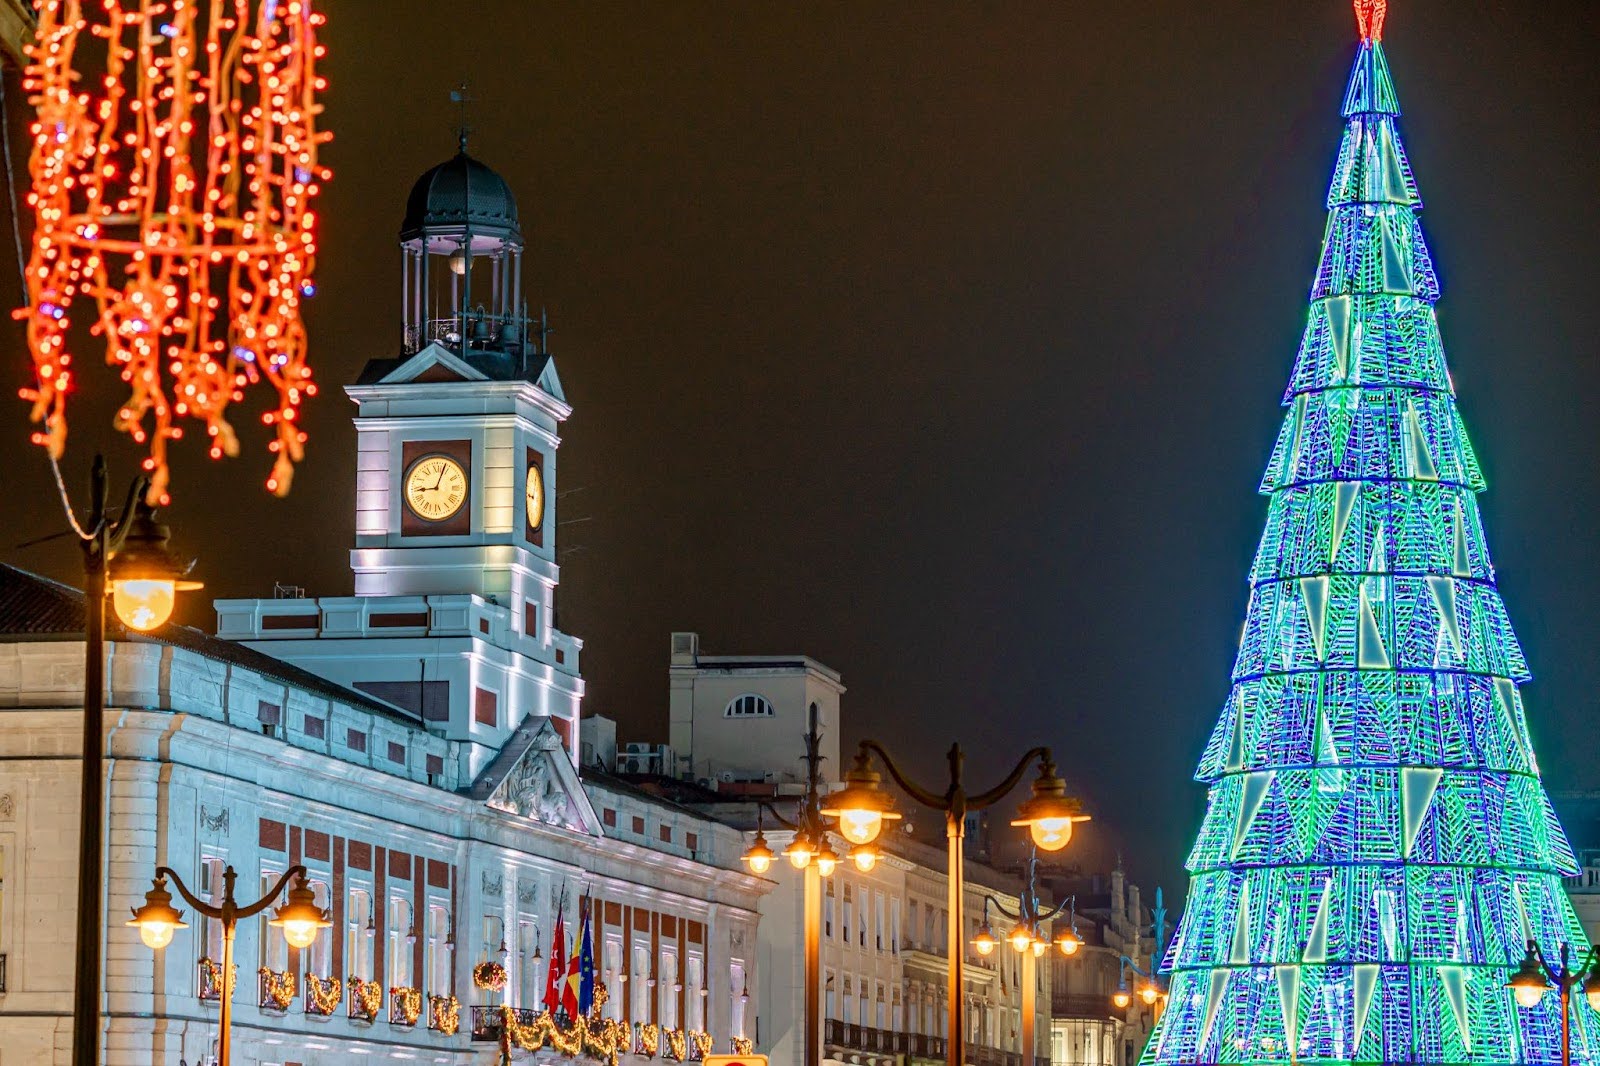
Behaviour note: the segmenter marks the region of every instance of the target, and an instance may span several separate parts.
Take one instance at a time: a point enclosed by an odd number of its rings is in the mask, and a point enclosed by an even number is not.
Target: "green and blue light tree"
[[[1484,481],[1457,409],[1435,314],[1439,285],[1419,221],[1421,199],[1397,128],[1398,104],[1383,50],[1383,0],[1356,0],[1362,38],[1344,102],[1345,132],[1328,197],[1329,218],[1305,331],[1285,400],[1286,418],[1260,488],[1270,502],[1231,692],[1196,774],[1209,788],[1207,813],[1187,864],[1193,876],[1183,922],[1166,958],[1171,1001],[1145,1052],[1145,1063],[1539,1063],[1560,1061],[1556,997],[1529,1011],[1516,1006],[1505,982],[1531,938],[1552,954],[1561,942],[1587,946],[1560,879],[1577,871],[1574,857],[1542,786],[1518,690],[1529,674],[1496,584],[1476,499]],[[1600,1063],[1600,1018],[1580,1004],[1573,1038],[1576,1059]]]

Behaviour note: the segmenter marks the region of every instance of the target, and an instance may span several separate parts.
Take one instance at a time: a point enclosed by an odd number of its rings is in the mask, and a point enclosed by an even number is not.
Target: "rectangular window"
[[[375,926],[370,891],[364,887],[353,886],[348,889],[346,916],[347,921],[345,962],[350,973],[366,979],[372,979],[372,940],[375,933]]]
[[[650,981],[653,977],[649,946],[634,944],[632,967],[628,982],[632,992],[632,1014],[631,1021],[641,1023],[652,1021],[650,1006]]]
[[[198,893],[212,905],[220,906],[224,897],[223,874],[225,862],[221,857],[203,857],[200,864],[200,885]],[[219,920],[204,917],[202,928],[202,955],[212,963],[220,967],[222,956],[222,926]]]
[[[538,935],[536,920],[526,917],[518,921],[518,980],[519,998],[516,1004],[524,1009],[539,1010],[543,991],[540,985]]]
[[[499,722],[498,717],[497,697],[495,693],[486,689],[479,687],[474,689],[474,719],[476,723],[490,727],[497,727]]]
[[[403,898],[395,897],[390,899],[387,948],[390,987],[414,987],[414,953],[410,945],[414,940],[413,914],[410,903]]]
[[[896,897],[891,900],[889,933],[890,937],[890,950],[892,954],[898,954],[900,945],[901,925],[900,899]]]
[[[614,828],[617,826],[617,814],[615,810],[610,808],[605,808],[602,813],[603,824],[607,827]]]
[[[347,732],[347,745],[353,752],[365,753],[367,749],[367,734],[351,727]]]
[[[643,836],[645,832],[645,818],[636,816],[632,818],[632,832],[636,835]]]
[[[453,954],[450,944],[449,914],[445,906],[436,903],[429,906],[429,930],[427,967],[429,975],[429,994],[447,996],[452,990],[451,963]]]
[[[430,754],[425,756],[425,772],[431,777],[437,778],[443,774],[444,765],[442,756]]]
[[[331,964],[333,937],[326,930],[317,936],[307,954],[303,956],[306,972],[325,978],[331,976]],[[324,880],[311,880],[310,886],[314,894],[315,905],[322,910],[331,912],[331,898],[328,882]],[[311,875],[326,878],[327,874],[313,871]],[[274,931],[265,935],[273,935]]]
[[[823,1011],[825,1020],[833,1020],[837,1018],[836,1009],[836,982],[835,975],[830,971],[825,973],[824,986],[824,1004]]]
[[[279,972],[287,970],[287,960],[288,946],[283,936],[278,934],[277,930],[267,929],[268,935],[259,937],[260,957],[260,966]],[[265,895],[276,883],[282,871],[263,864],[260,869],[260,891],[258,898]]]
[[[524,600],[524,636],[535,640],[539,639],[538,622],[538,606],[534,601]]]
[[[303,730],[308,738],[321,739],[325,738],[325,722],[323,718],[307,715],[303,721]]]
[[[883,951],[886,945],[885,928],[885,900],[882,893],[874,892],[874,899],[875,910],[874,915],[874,930],[876,951]]]
[[[843,889],[842,918],[842,935],[845,942],[851,942],[851,935],[853,912],[852,886],[846,884]]]
[[[659,834],[661,842],[672,843],[672,830],[670,826],[664,825],[659,826]]]
[[[685,839],[686,847],[692,852],[698,851],[698,837],[696,833],[687,833]]]
[[[732,998],[731,1034],[744,1038],[747,1034],[746,1025],[746,1012],[748,997],[748,988],[746,980],[744,963],[740,960],[731,960],[729,970],[729,987]]]
[[[824,917],[823,937],[832,939],[834,933],[834,923],[836,898],[833,879],[829,879],[826,883],[824,898],[823,919]]]
[[[406,749],[404,745],[390,740],[387,745],[387,753],[389,761],[401,765],[406,764]]]
[[[705,1030],[704,1013],[704,999],[701,994],[704,984],[702,959],[698,956],[690,954],[686,961],[684,988],[685,1028],[695,1032]]]
[[[264,700],[259,700],[257,717],[263,733],[268,736],[275,736],[281,719],[281,706]]]

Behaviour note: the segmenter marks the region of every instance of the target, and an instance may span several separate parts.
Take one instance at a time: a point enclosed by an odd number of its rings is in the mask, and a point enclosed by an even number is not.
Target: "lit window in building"
[[[685,1028],[695,1031],[703,1031],[705,1027],[704,999],[701,994],[704,985],[703,962],[699,956],[691,955],[686,958],[684,1001],[685,1017]]]
[[[389,905],[388,938],[387,948],[390,987],[414,987],[414,937],[412,908],[409,902],[400,898],[392,898]]]
[[[279,972],[287,970],[288,944],[281,935],[264,935],[259,938],[261,953],[260,966]],[[263,865],[260,872],[261,891],[260,895],[265,896],[277,882],[282,875],[282,871]],[[213,957],[220,961],[220,954]]]
[[[724,712],[724,718],[744,718],[775,717],[775,708],[765,697],[755,694],[743,694],[730,701],[726,706]]]
[[[449,916],[444,907],[435,905],[429,907],[429,931],[428,952],[429,990],[431,994],[444,996],[451,993],[452,953],[450,939]]]
[[[311,946],[303,955],[305,972],[324,978],[331,976],[333,936],[323,933],[318,935]],[[315,905],[320,909],[331,913],[331,897],[328,883],[321,881],[311,881],[310,886],[313,892]]]
[[[679,983],[677,955],[670,951],[662,951],[660,969],[658,974],[659,1014],[663,1028],[674,1029],[679,1028],[679,997],[681,989],[677,987]]]
[[[347,921],[346,959],[351,974],[367,979],[373,978],[372,969],[374,918],[370,893],[366,888],[351,887],[348,892],[346,913]]]
[[[732,1035],[746,1037],[746,1014],[748,989],[744,963],[740,960],[731,960],[729,970],[729,988],[732,1001],[731,1022]]]

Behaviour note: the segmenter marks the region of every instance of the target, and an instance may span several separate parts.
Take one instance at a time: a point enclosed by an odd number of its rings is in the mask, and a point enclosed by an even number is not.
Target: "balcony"
[[[1072,993],[1053,991],[1051,998],[1051,1016],[1056,1019],[1107,1019],[1116,1017],[1110,994],[1082,993]]]
[[[470,1038],[471,1042],[499,1042],[502,1025],[502,1007],[498,1005],[476,1005],[471,1008],[472,1026]],[[532,1025],[538,1012],[528,1009],[513,1009],[513,1014],[519,1025]]]
[[[886,1055],[897,1055],[910,1053],[911,1034],[893,1032],[830,1019],[825,1022],[825,1044],[846,1050]]]
[[[286,971],[276,971],[263,966],[258,972],[258,1007],[264,1011],[281,1015],[286,1013],[295,995],[296,981],[293,973]]]

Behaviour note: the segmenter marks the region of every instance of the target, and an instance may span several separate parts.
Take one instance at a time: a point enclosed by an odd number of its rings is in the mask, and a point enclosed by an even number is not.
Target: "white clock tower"
[[[501,177],[466,153],[464,136],[459,154],[421,176],[410,193],[401,230],[403,337],[399,356],[371,361],[347,392],[357,407],[356,545],[351,553],[355,597],[218,601],[219,633],[391,702],[460,738],[483,744],[476,757],[486,762],[520,729],[527,734],[546,717],[574,755],[578,750],[580,642],[553,629],[556,564],[555,483],[560,427],[570,413],[541,328],[533,329],[520,290],[523,243],[514,196]]]

